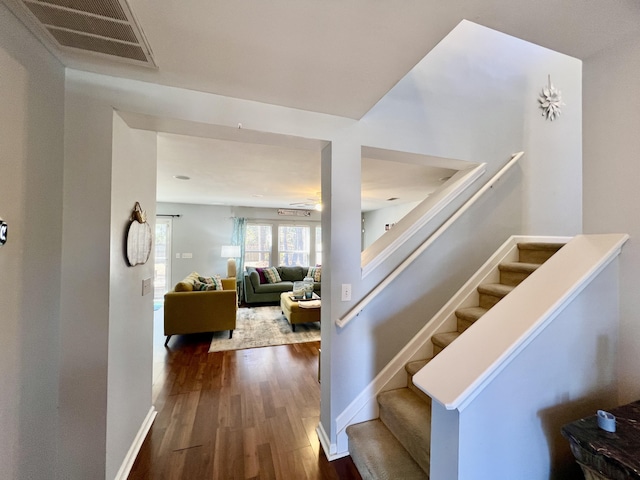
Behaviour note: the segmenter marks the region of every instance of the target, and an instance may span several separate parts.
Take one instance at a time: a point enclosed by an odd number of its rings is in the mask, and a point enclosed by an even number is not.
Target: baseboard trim
[[[329,438],[323,426],[320,422],[316,428],[316,432],[319,438],[320,444],[328,460],[331,461],[339,459],[349,455],[349,451],[341,452],[337,452],[336,444],[331,443]]]
[[[120,468],[115,477],[115,480],[127,480],[129,474],[146,436],[150,429],[158,413],[154,406],[151,406],[135,438],[126,455]]]

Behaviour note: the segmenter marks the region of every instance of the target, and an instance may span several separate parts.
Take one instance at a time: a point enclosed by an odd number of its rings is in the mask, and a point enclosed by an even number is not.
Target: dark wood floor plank
[[[320,411],[320,390],[317,378],[319,342],[225,352],[208,353],[211,334],[173,336],[167,348],[163,346],[164,336],[154,335],[154,382],[152,396],[158,415],[143,444],[129,476],[130,480],[186,479],[297,480],[359,480],[360,476],[349,457],[331,462],[326,459],[316,434]],[[162,330],[162,320],[155,320],[155,328]]]
[[[270,445],[265,443],[258,446],[258,455],[260,466],[259,480],[274,480],[277,478],[273,461],[273,457]]]

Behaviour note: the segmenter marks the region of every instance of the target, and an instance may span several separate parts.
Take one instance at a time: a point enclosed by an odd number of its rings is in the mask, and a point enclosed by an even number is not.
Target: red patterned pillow
[[[260,282],[260,284],[264,284],[268,283],[267,279],[264,272],[264,268],[256,268],[256,270],[259,276]]]

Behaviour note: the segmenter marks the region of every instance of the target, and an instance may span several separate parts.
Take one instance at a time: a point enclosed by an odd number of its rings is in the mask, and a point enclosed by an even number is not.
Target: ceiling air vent
[[[14,0],[24,8],[31,22],[39,26],[46,38],[61,51],[89,52],[95,55],[105,55],[113,59],[151,67],[156,67],[149,45],[126,0]]]

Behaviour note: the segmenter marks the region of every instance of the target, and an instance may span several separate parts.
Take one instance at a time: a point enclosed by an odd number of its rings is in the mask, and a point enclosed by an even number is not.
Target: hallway
[[[161,308],[155,315],[153,396],[158,415],[132,468],[129,479],[360,479],[349,457],[329,463],[322,451],[315,431],[319,421],[320,390],[317,375],[319,342],[216,353],[208,354],[211,334],[179,336],[173,337],[167,349],[163,345]]]

